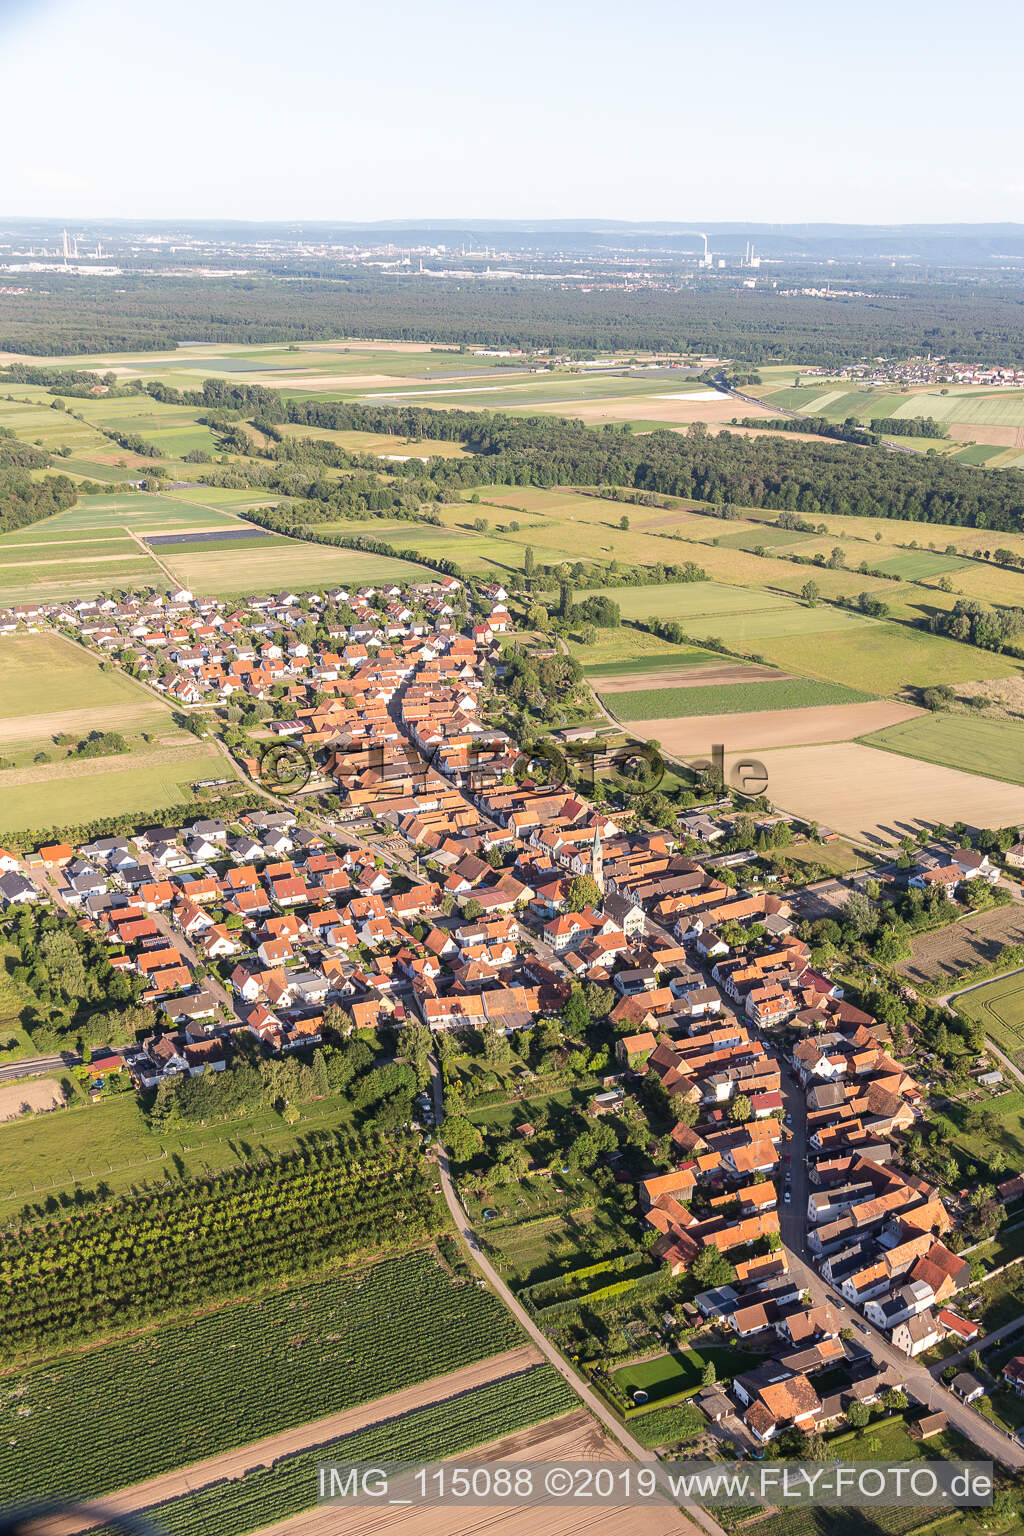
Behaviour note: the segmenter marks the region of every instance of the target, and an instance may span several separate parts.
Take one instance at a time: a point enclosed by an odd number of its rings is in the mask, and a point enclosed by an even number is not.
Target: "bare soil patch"
[[[657,739],[667,753],[684,757],[705,755],[713,743],[724,742],[727,751],[770,750],[824,743],[846,743],[856,737],[917,716],[921,712],[913,706],[883,700],[858,704],[836,705],[798,709],[684,717],[674,717],[632,722],[629,730],[647,739]]]
[[[1005,826],[1024,822],[1024,788],[886,752],[854,742],[784,748],[770,753],[764,760],[770,777],[766,793],[779,806],[833,828],[859,842],[886,848],[936,822],[948,825],[959,819],[974,827]],[[726,754],[726,771],[740,759],[735,751]],[[645,722],[645,729],[654,734],[655,722]],[[729,735],[718,737],[732,747]]]
[[[368,374],[363,375],[351,374],[338,374],[334,375],[305,373],[298,373],[291,375],[274,375],[273,386],[276,390],[286,388],[315,390],[360,388],[365,386],[390,385],[394,386],[396,382],[394,375]]]
[[[27,1112],[43,1112],[63,1107],[66,1101],[64,1093],[59,1082],[49,1078],[37,1078],[20,1080],[0,1086],[0,1122],[12,1121]]]
[[[698,664],[674,668],[662,668],[642,671],[625,671],[609,676],[596,677],[592,680],[602,693],[631,691],[641,688],[680,688],[787,679],[793,675],[769,667],[753,664],[723,663],[704,666]]]
[[[1024,910],[1017,904],[967,918],[940,930],[918,936],[913,941],[911,958],[897,967],[910,983],[933,983],[948,978],[951,983],[968,969],[995,961],[1004,946],[1024,942]]]
[[[214,1482],[239,1478],[256,1468],[268,1466],[281,1457],[312,1448],[371,1425],[528,1369],[542,1360],[538,1351],[529,1344],[345,1411],[194,1463],[186,1468],[141,1482],[102,1499],[104,1510],[114,1514],[140,1510]],[[71,1536],[90,1527],[89,1517],[55,1524],[52,1536]],[[322,1518],[324,1510],[309,1512]]]
[[[618,1536],[625,1530],[632,1536],[683,1536],[698,1529],[681,1512],[665,1504],[626,1510],[599,1505],[590,1508],[528,1507],[512,1502],[507,1508],[497,1505],[456,1508],[352,1508],[328,1507],[308,1511],[264,1529],[255,1536],[484,1536],[570,1536]],[[498,1440],[459,1459],[478,1461],[539,1461],[556,1463],[621,1458],[621,1452],[582,1409],[538,1427]]]
[[[1019,436],[1019,429],[1012,426],[983,426],[968,422],[949,422],[948,427],[950,437],[957,441],[963,441],[992,446],[1013,447],[1017,445]]]

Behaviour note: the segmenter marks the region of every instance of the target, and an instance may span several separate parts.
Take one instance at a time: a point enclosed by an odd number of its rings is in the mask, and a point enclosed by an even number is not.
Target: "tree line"
[[[713,279],[675,290],[650,288],[578,291],[557,281],[543,284],[513,279],[457,284],[432,277],[371,275],[354,265],[333,277],[257,275],[217,282],[215,294],[202,278],[125,274],[114,290],[104,279],[50,273],[21,279],[29,290],[0,326],[0,350],[48,356],[177,348],[177,337],[219,343],[269,343],[325,340],[348,335],[459,346],[481,345],[571,352],[652,350],[725,356],[747,364],[782,362],[836,366],[861,358],[923,356],[935,350],[937,337],[949,362],[1019,363],[1024,325],[1024,295],[1010,282],[906,281],[887,273],[885,292],[836,295],[829,301],[765,287],[748,290]]]

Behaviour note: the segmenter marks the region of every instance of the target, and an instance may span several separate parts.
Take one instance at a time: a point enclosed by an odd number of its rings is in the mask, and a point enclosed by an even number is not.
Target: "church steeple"
[[[591,875],[598,889],[603,895],[604,889],[603,856],[599,826],[595,826],[591,865]]]

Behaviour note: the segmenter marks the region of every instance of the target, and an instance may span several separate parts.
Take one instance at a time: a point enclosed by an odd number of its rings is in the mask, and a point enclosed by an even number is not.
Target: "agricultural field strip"
[[[450,1401],[486,1385],[502,1382],[512,1389],[516,1377],[522,1377],[543,1360],[533,1345],[523,1345],[384,1395],[312,1421],[265,1436],[260,1439],[117,1490],[104,1496],[104,1508],[115,1514],[142,1510],[171,1498],[196,1491],[227,1478],[236,1478],[294,1455],[431,1406]]]
[[[35,1473],[42,1477],[54,1443],[60,1443],[67,1489],[84,1496],[105,1493],[371,1401],[521,1346],[520,1330],[498,1302],[469,1282],[453,1282],[429,1252],[420,1251],[358,1271],[214,1308],[187,1322],[171,1323],[21,1372],[0,1376],[0,1498],[9,1501],[31,1490]],[[116,1404],[110,1399],[110,1381],[118,1382]],[[268,1379],[275,1381],[273,1395],[264,1390]]]
[[[1024,785],[1024,724],[1006,720],[992,720],[967,716],[937,713],[919,716],[914,719],[859,738],[864,745],[1004,782]]]
[[[215,1529],[218,1536],[239,1536],[311,1509],[316,1499],[316,1467],[323,1459],[430,1462],[494,1443],[497,1438],[571,1414],[577,1402],[569,1387],[550,1365],[542,1364],[517,1377],[501,1379],[467,1393],[370,1426],[311,1451],[297,1453],[268,1468],[259,1467],[238,1479],[187,1492],[149,1511],[169,1536],[206,1536]],[[323,1530],[324,1510],[316,1510],[315,1529]],[[113,1536],[110,1526],[96,1536]],[[446,1510],[444,1530],[452,1515]]]
[[[609,693],[605,704],[623,721],[660,719],[678,716],[714,716],[762,711],[784,711],[798,713],[804,709],[871,702],[872,696],[841,685],[806,679],[793,678],[779,681],[766,680],[718,685],[634,690],[623,693]]]

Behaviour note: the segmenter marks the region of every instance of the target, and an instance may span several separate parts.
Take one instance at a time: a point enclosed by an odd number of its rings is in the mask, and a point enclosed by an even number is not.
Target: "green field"
[[[808,673],[857,688],[869,689],[879,696],[892,695],[907,687],[920,688],[934,684],[1019,675],[1021,665],[1011,659],[919,631],[897,623],[851,618],[852,622],[844,631],[820,636],[794,634],[763,641],[757,647],[767,661],[788,671]]]
[[[137,532],[175,531],[189,528],[237,527],[239,520],[214,506],[194,502],[183,495],[138,492],[84,497],[69,511],[60,513],[41,526],[49,537],[64,538],[70,535],[77,540],[84,529],[111,529],[127,527]],[[31,531],[38,536],[39,527]]]
[[[758,1357],[734,1348],[707,1346],[696,1350],[672,1351],[638,1363],[621,1367],[612,1373],[612,1378],[618,1387],[631,1397],[636,1390],[644,1390],[652,1402],[668,1397],[697,1390],[702,1384],[704,1366],[709,1362],[714,1363],[719,1381],[724,1381],[745,1370],[753,1368],[758,1362]]]
[[[65,1493],[95,1496],[419,1383],[520,1344],[519,1327],[490,1293],[469,1282],[455,1283],[429,1252],[418,1252],[358,1272],[218,1308],[192,1321],[171,1324],[0,1380],[0,1494],[6,1502],[31,1491],[52,1455],[54,1436],[61,1446],[60,1475]],[[54,1487],[52,1461],[46,1488]]]
[[[1005,976],[963,994],[956,1001],[956,1010],[970,1020],[977,1021],[1002,1049],[1017,1060],[1024,1047],[1024,973]]]
[[[77,1103],[67,1110],[0,1124],[0,1222],[12,1221],[25,1206],[53,1199],[63,1202],[77,1190],[90,1190],[101,1184],[118,1194],[145,1183],[159,1184],[187,1177],[197,1177],[239,1164],[253,1157],[285,1154],[311,1132],[333,1132],[351,1125],[351,1106],[336,1099],[300,1106],[301,1118],[291,1127],[276,1110],[261,1110],[244,1119],[209,1125],[189,1125],[157,1135],[142,1112],[134,1092],[92,1103]],[[15,1029],[27,1003],[8,977],[0,976],[0,1033]]]
[[[863,739],[866,744],[930,762],[1018,784],[1024,784],[1024,725],[1011,721],[993,720],[936,712],[894,725]]]
[[[873,567],[906,581],[913,581],[946,574],[964,568],[968,562],[936,552],[922,550],[905,552],[876,561],[870,561]]]
[[[786,596],[762,591],[753,596],[747,588],[714,581],[686,582],[600,588],[600,594],[618,603],[623,619],[659,618],[675,620],[684,625],[694,618],[720,617],[735,621],[753,611],[757,614],[799,612],[805,611]],[[663,553],[662,558],[671,558],[671,554]],[[685,551],[679,558],[687,558]]]
[[[569,1386],[548,1363],[441,1402],[375,1424],[311,1450],[283,1458],[269,1468],[259,1467],[233,1482],[213,1484],[181,1496],[147,1512],[169,1536],[241,1536],[314,1508],[316,1500],[318,1466],[326,1458],[341,1462],[371,1461],[374,1465],[403,1460],[424,1463],[449,1458],[569,1413],[578,1403]]]
[[[723,536],[717,537],[716,542],[719,547],[752,550],[760,546],[770,547],[783,546],[806,542],[808,534],[768,526],[748,528]]]
[[[1005,450],[997,446],[974,444],[954,452],[953,456],[958,462],[974,465],[983,465],[1002,455]]]
[[[109,706],[129,706],[142,718],[157,715],[169,723],[168,711],[153,697],[115,670],[103,671],[95,657],[74,643],[52,634],[17,634],[0,637],[0,721],[39,714],[41,708],[48,713],[81,708],[103,709]]]
[[[718,659],[705,650],[667,650],[654,654],[640,653],[617,660],[588,664],[585,658],[590,653],[588,648],[578,645],[573,648],[573,654],[582,662],[586,677],[596,679],[612,676],[620,676],[626,673],[639,676],[650,675],[681,667],[700,669],[716,665]],[[645,633],[636,631],[620,630],[620,634]],[[598,646],[601,639],[606,632],[599,632]]]
[[[35,770],[34,782],[18,782],[27,769],[0,773],[0,833],[38,831],[80,824],[123,811],[149,811],[191,800],[191,785],[199,780],[223,776],[228,772],[223,758],[212,744],[195,743],[168,754],[133,753],[115,757],[88,759],[88,771],[78,772],[81,765],[75,762],[73,777],[61,763]],[[98,723],[107,725],[102,715]]]
[[[899,418],[928,416],[937,421],[955,421],[979,425],[1024,427],[1024,392],[1001,391],[989,389],[979,391],[949,392],[942,394],[937,390],[914,394],[890,414]]]
[[[663,689],[635,690],[601,696],[606,708],[625,722],[675,717],[715,715],[758,711],[789,710],[867,702],[871,696],[840,685],[805,679],[788,679]]]

